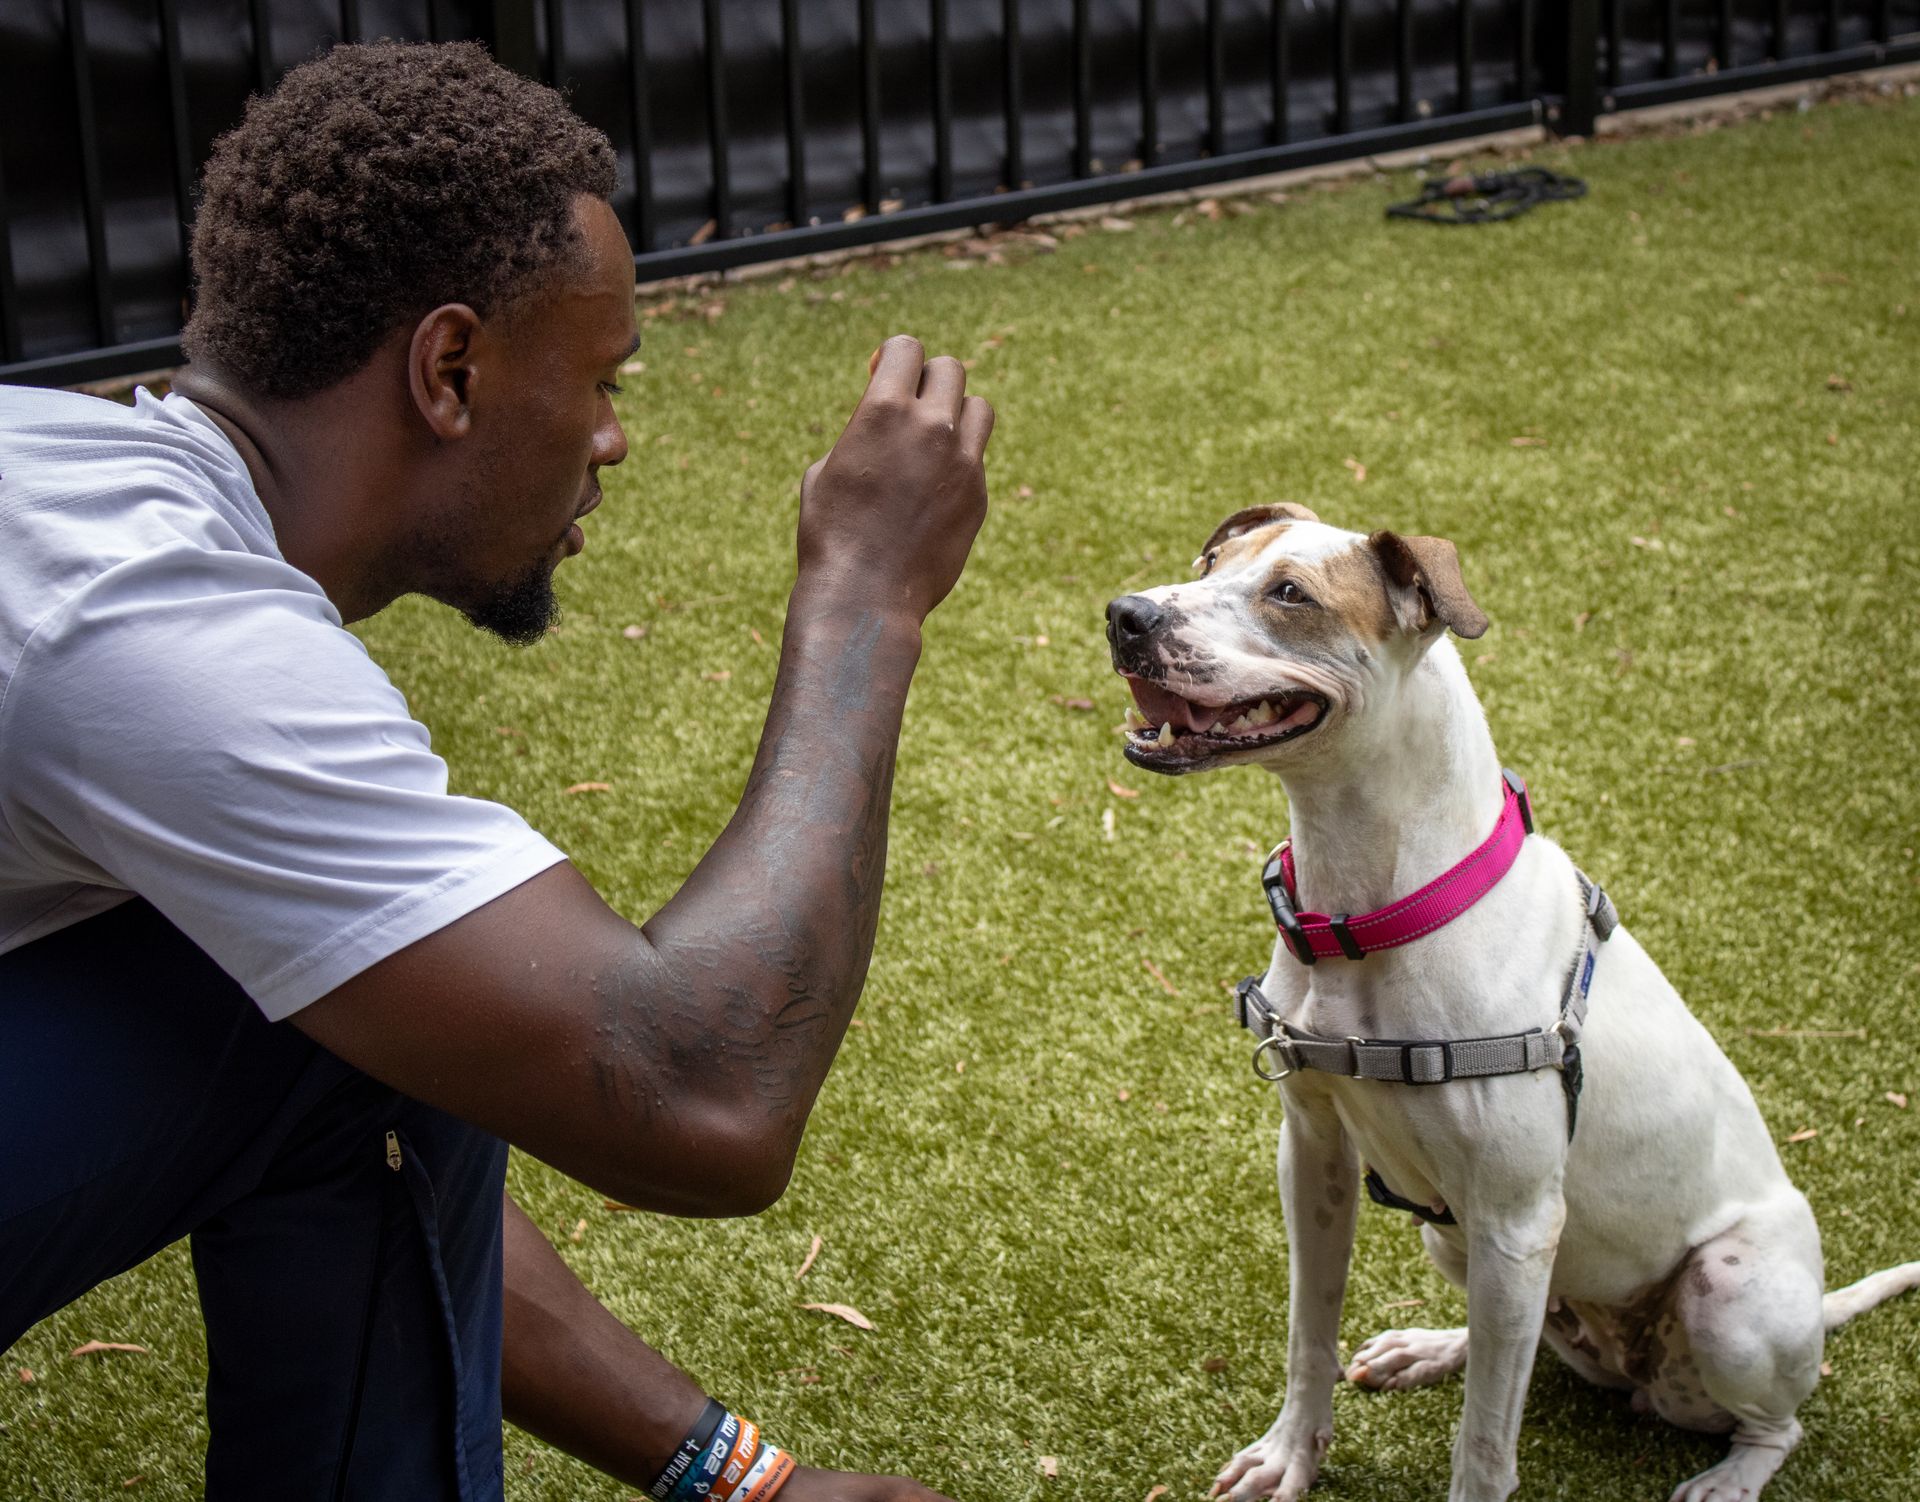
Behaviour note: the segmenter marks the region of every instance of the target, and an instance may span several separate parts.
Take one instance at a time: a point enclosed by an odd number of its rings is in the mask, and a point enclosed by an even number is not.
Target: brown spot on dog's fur
[[[1454,545],[1446,539],[1426,537],[1404,537],[1390,531],[1376,531],[1368,539],[1390,579],[1401,588],[1416,588],[1430,621],[1439,621],[1462,637],[1476,638],[1484,634],[1491,623],[1466,589]]]
[[[1347,1198],[1347,1190],[1341,1184],[1329,1184],[1326,1191],[1326,1196],[1329,1203],[1336,1207],[1343,1205]]]
[[[1334,1223],[1334,1215],[1330,1209],[1322,1207],[1315,1210],[1315,1221],[1318,1228],[1324,1231],[1330,1229]]]
[[[1242,509],[1230,516],[1217,527],[1202,546],[1201,557],[1230,541],[1271,525],[1290,520],[1315,521],[1319,519],[1310,509],[1294,503],[1284,502]]]
[[[1724,1265],[1732,1266],[1736,1266],[1740,1264],[1741,1260],[1737,1255],[1726,1255],[1722,1259]]]

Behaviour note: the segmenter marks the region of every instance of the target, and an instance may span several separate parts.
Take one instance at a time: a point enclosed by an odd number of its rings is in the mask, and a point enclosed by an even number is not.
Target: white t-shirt
[[[0,386],[0,954],[140,895],[195,941],[276,1021],[565,857],[506,807],[447,794],[447,769],[398,693],[312,579],[286,562],[241,458],[221,430],[187,399],[138,393],[133,409],[86,396]]]

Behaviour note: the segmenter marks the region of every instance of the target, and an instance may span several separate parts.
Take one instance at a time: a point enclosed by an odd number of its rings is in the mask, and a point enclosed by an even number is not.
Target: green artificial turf
[[[636,920],[665,900],[726,818],[749,765],[775,665],[800,473],[838,431],[880,337],[903,328],[964,357],[1000,416],[989,463],[994,506],[963,583],[931,622],[900,753],[887,903],[867,992],[782,1203],[751,1222],[692,1223],[621,1212],[534,1161],[516,1160],[513,1190],[619,1315],[811,1463],[911,1472],[965,1502],[1189,1497],[1272,1419],[1283,1374],[1286,1261],[1271,1164],[1278,1103],[1252,1076],[1222,985],[1262,966],[1270,938],[1256,860],[1285,829],[1279,784],[1253,771],[1160,782],[1123,764],[1100,612],[1114,594],[1179,577],[1217,519],[1244,504],[1291,497],[1337,523],[1450,536],[1493,629],[1464,648],[1504,758],[1532,780],[1542,825],[1594,874],[1745,1074],[1823,1224],[1831,1284],[1920,1254],[1920,875],[1914,770],[1919,717],[1920,100],[1839,103],[1720,130],[1537,151],[1590,181],[1590,197],[1495,228],[1447,231],[1382,219],[1411,179],[1364,180],[1222,215],[1157,210],[989,261],[939,250],[695,298],[654,319],[622,405],[634,448],[561,580],[567,620],[545,644],[515,654],[417,601],[388,611],[365,636],[432,730],[459,790],[518,806]],[[193,1496],[204,1438],[203,1345],[181,1247],[32,1330],[0,1371],[0,1497]],[[1866,1315],[1829,1343],[1833,1373],[1801,1411],[1809,1436],[1766,1495],[1775,1502],[1904,1502],[1920,1469],[1920,1297]],[[1721,1455],[1541,1359],[1519,1447],[1522,1496],[1644,1502]],[[1461,1387],[1335,1396],[1339,1430],[1316,1496],[1386,1502],[1442,1495]],[[1401,1214],[1364,1210],[1343,1334],[1462,1317]],[[507,1495],[518,1502],[632,1495],[510,1430]],[[86,1338],[141,1342],[152,1354],[69,1359]],[[872,1333],[797,1307],[805,1301],[856,1305]]]

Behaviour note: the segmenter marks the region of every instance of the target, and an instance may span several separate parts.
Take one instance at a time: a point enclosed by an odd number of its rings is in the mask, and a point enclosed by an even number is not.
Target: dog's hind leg
[[[1796,1191],[1754,1210],[1724,1234],[1696,1248],[1675,1291],[1674,1310],[1685,1343],[1668,1357],[1685,1363],[1712,1410],[1702,1416],[1667,1411],[1665,1381],[1655,1382],[1653,1404],[1672,1420],[1697,1428],[1733,1427],[1729,1457],[1675,1489],[1671,1502],[1752,1502],[1803,1434],[1794,1413],[1818,1381],[1825,1329],[1818,1231],[1806,1202]]]
[[[1309,1101],[1288,1093],[1278,1152],[1279,1181],[1289,1250],[1289,1316],[1285,1396],[1282,1409],[1267,1433],[1235,1455],[1218,1474],[1209,1495],[1242,1502],[1271,1497],[1277,1502],[1294,1502],[1313,1484],[1333,1433],[1332,1392],[1340,1374],[1338,1330],[1355,1229],[1359,1179],[1357,1154],[1335,1116],[1314,1111]]]

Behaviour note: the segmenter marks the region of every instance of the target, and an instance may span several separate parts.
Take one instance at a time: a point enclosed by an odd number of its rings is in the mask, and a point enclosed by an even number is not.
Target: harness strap
[[[1445,1040],[1337,1039],[1315,1035],[1286,1022],[1263,994],[1257,977],[1249,976],[1235,990],[1237,1021],[1261,1039],[1254,1053],[1254,1070],[1264,1079],[1277,1080],[1297,1071],[1310,1070],[1368,1080],[1414,1085],[1442,1084],[1457,1079],[1559,1069],[1568,1101],[1569,1139],[1574,1131],[1583,1072],[1578,1049],[1599,949],[1618,925],[1617,913],[1601,887],[1576,870],[1585,910],[1581,947],[1563,988],[1558,1019],[1551,1027],[1506,1035]]]

